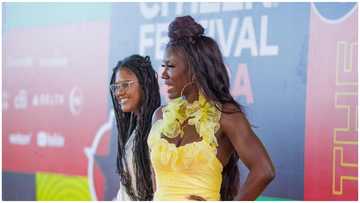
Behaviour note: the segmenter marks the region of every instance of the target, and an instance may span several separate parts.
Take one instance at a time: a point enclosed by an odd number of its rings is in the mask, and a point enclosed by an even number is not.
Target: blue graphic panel
[[[314,3],[315,6],[320,15],[329,20],[336,20],[342,17],[351,11],[356,5],[356,4],[354,1],[353,3],[347,2],[336,2],[332,3],[326,2],[328,3],[321,2],[317,2],[319,3]]]
[[[2,200],[9,201],[35,201],[35,178],[34,174],[15,173],[11,172],[2,172]]]

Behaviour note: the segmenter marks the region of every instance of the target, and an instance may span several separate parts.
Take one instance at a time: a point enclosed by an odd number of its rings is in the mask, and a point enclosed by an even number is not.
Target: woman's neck
[[[199,94],[198,90],[192,90],[192,91],[187,94],[188,95],[184,95],[184,97],[189,103],[193,103],[194,101],[198,100],[199,96]]]

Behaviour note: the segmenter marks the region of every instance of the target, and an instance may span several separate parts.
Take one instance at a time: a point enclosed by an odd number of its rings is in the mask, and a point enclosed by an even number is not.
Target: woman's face
[[[123,112],[134,112],[134,113],[138,112],[141,104],[141,90],[140,85],[137,78],[135,74],[127,68],[123,68],[116,72],[115,79],[114,88],[113,90],[115,94],[115,96],[120,105]]]
[[[171,99],[178,98],[176,97],[182,96],[181,92],[186,84],[188,84],[191,80],[189,77],[189,71],[185,65],[183,57],[172,49],[167,49],[165,53],[164,59],[162,65],[164,69],[161,75],[161,78],[164,79],[165,85],[169,88],[167,89],[168,97]],[[183,93],[184,96],[187,92],[185,90],[188,88],[185,88]]]

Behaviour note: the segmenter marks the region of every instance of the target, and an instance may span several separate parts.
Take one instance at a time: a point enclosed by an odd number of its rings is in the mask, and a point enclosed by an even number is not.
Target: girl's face
[[[171,49],[167,49],[165,53],[165,54],[162,66],[164,69],[161,75],[161,78],[164,79],[165,85],[167,85],[168,89],[168,91],[167,89],[169,99],[173,99],[182,96],[186,95],[187,93],[185,90],[181,96],[181,92],[186,84],[190,82],[191,80],[189,77],[189,72],[184,62],[184,59],[176,52]],[[186,90],[188,89],[183,89]]]
[[[115,76],[115,82],[112,89],[118,102],[120,105],[123,112],[133,112],[135,113],[139,111],[141,103],[141,94],[142,96],[140,85],[136,76],[132,71],[127,68],[123,68],[118,71],[117,72]]]

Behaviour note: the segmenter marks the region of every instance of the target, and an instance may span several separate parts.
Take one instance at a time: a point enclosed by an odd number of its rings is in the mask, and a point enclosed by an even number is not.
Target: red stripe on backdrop
[[[90,147],[98,129],[107,119],[108,76],[109,22],[94,22],[51,27],[29,28],[14,29],[5,34],[4,46],[5,50],[3,66],[3,90],[6,95],[3,110],[3,170],[9,171],[33,173],[38,171],[53,172],[74,175],[87,176],[87,169],[88,161],[84,151],[85,147]],[[98,153],[108,153],[103,149],[99,149]]]
[[[307,82],[306,126],[305,153],[305,169],[304,200],[357,200],[358,191],[357,156],[358,145],[357,140],[357,96],[358,92],[357,85],[357,9],[348,17],[342,21],[334,23],[327,22],[320,18],[312,7],[310,21],[309,58]]]

